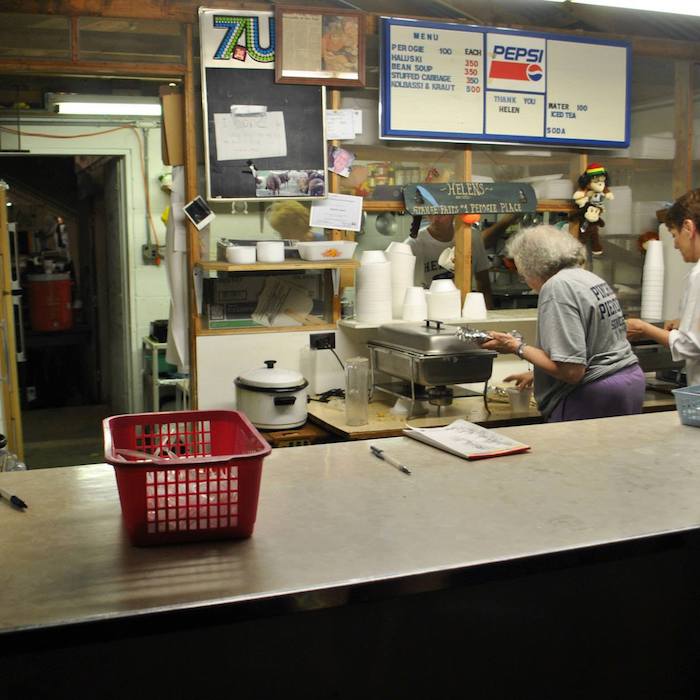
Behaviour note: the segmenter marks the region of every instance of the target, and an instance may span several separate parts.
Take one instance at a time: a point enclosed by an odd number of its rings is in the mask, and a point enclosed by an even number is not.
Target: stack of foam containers
[[[632,213],[632,194],[630,186],[618,186],[609,188],[614,195],[614,199],[606,201],[604,205],[605,208],[603,216],[605,227],[601,229],[601,234],[605,236],[620,235],[636,235],[633,230]]]
[[[642,158],[666,160],[673,159],[675,154],[675,140],[671,134],[652,134],[644,136],[632,137],[629,150],[629,156],[633,158]]]
[[[650,240],[647,244],[642,277],[642,295],[641,318],[650,322],[659,322],[663,320],[664,263],[663,246],[660,240]]]
[[[379,325],[392,320],[392,302],[391,263],[386,258],[384,251],[376,250],[367,250],[362,253],[359,267],[356,273],[356,319],[361,323],[373,325]]]
[[[644,233],[657,230],[658,226],[658,220],[655,213],[666,205],[664,201],[637,201],[632,203],[632,233],[636,235],[640,235]]]
[[[574,191],[574,186],[572,181],[567,179],[557,179],[555,180],[548,180],[543,183],[541,189],[541,196],[537,195],[539,199],[559,199],[571,199]]]
[[[392,242],[388,247],[386,251],[386,255],[391,265],[391,280],[392,314],[394,319],[398,319],[402,318],[403,307],[405,295],[408,288],[413,286],[416,258],[413,253],[411,248],[407,243]]]

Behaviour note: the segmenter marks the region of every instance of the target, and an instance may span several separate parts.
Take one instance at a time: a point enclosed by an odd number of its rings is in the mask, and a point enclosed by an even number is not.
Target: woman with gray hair
[[[484,343],[482,347],[504,353],[512,353],[532,364],[535,371],[507,376],[504,381],[514,381],[521,390],[534,384],[535,397],[540,411],[548,422],[552,422],[641,413],[645,386],[644,375],[626,337],[626,325],[620,304],[611,287],[601,278],[582,267],[585,260],[584,247],[567,232],[545,225],[523,230],[508,242],[507,253],[514,261],[520,275],[539,296],[536,346],[528,345],[510,334],[491,332],[492,339]]]

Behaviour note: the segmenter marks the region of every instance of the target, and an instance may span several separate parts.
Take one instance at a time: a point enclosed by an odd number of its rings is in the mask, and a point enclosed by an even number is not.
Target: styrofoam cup
[[[431,282],[430,289],[431,294],[439,293],[438,294],[449,292],[452,292],[457,289],[452,279],[436,279]]]
[[[413,286],[406,288],[403,303],[405,305],[425,305],[426,302],[425,289],[419,286]]]
[[[389,245],[386,250],[386,254],[395,254],[414,255],[410,245],[405,243],[393,241]]]
[[[475,320],[485,320],[487,317],[487,310],[483,293],[477,292],[470,292],[466,295],[462,311],[462,317]]]
[[[360,264],[362,265],[378,263],[386,263],[387,259],[383,250],[366,250],[362,252],[360,260]]]

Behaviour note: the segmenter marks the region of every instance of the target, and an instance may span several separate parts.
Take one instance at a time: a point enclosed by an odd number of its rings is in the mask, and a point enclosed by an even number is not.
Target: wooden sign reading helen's
[[[406,210],[412,215],[429,215],[475,213],[493,214],[528,212],[535,212],[537,203],[535,192],[531,185],[524,183],[446,182],[448,183],[425,183],[405,185],[403,189]]]

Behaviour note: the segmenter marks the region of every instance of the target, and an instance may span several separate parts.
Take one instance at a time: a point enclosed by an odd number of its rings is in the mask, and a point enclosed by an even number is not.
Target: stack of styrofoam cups
[[[392,315],[394,319],[402,318],[402,309],[406,290],[413,285],[414,273],[416,259],[409,245],[405,243],[393,242],[386,248],[386,254],[388,259],[391,263],[391,284],[392,306]]]
[[[358,322],[369,324],[382,324],[392,320],[391,264],[386,258],[383,250],[367,250],[362,253],[360,260],[360,266],[356,274],[356,298],[355,317]]]
[[[466,295],[462,311],[462,317],[469,320],[487,320],[487,312],[485,300],[483,293],[477,292],[470,292]]]
[[[428,318],[432,320],[443,320],[460,318],[460,292],[451,279],[438,279],[432,281],[429,291],[427,293]]]
[[[409,321],[423,321],[428,317],[426,293],[423,287],[417,286],[411,286],[406,289],[404,299],[402,306],[402,314],[401,319]]]
[[[663,244],[658,240],[651,240],[647,242],[645,259],[643,268],[642,287],[641,317],[645,320],[651,322],[657,322],[663,320],[663,298],[664,276]]]

